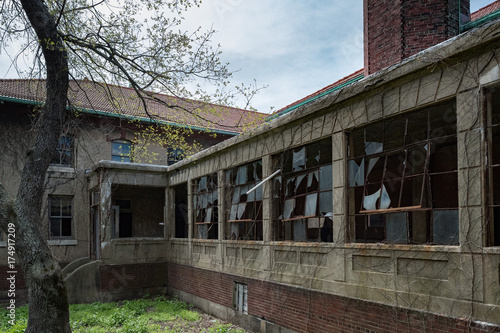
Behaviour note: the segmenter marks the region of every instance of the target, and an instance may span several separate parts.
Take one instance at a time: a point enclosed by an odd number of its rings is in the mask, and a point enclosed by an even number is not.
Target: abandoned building
[[[192,157],[169,166],[124,163],[99,154],[98,162],[80,178],[81,202],[69,210],[66,196],[51,204],[56,213],[49,218],[58,226],[69,220],[78,231],[78,238],[62,239],[53,244],[54,254],[67,264],[64,269],[70,300],[76,302],[130,298],[146,294],[167,293],[192,303],[207,312],[259,332],[500,332],[500,11],[499,0],[471,15],[468,0],[390,1],[364,0],[365,67],[361,70],[278,111],[259,127],[198,152]],[[49,170],[49,181],[60,182],[53,190],[75,186],[66,181],[68,173]]]

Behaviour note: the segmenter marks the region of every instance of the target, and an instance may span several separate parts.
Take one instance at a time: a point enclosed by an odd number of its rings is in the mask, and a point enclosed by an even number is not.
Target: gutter
[[[236,136],[240,134],[240,133],[221,130],[210,129],[204,128],[197,126],[187,125],[183,125],[167,121],[156,120],[148,118],[138,117],[102,111],[95,110],[84,108],[74,108],[78,111],[83,113],[103,116],[107,117],[123,119],[128,120],[139,120],[143,122],[150,123],[158,123],[167,125],[175,127],[186,128],[197,131],[207,132],[211,132],[219,134],[229,135]],[[25,105],[38,106],[43,106],[45,103],[29,100],[16,98],[4,96],[0,96],[0,101],[25,104]]]
[[[318,95],[312,97],[296,105],[294,105],[273,115],[266,118],[266,121],[270,121],[281,116],[286,114],[304,105],[320,98],[333,92],[343,88],[348,85],[352,83],[360,80],[364,78],[364,74],[361,74],[351,79],[350,80],[332,88]]]

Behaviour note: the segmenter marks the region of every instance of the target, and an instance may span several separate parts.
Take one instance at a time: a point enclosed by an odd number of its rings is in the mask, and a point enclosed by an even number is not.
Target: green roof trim
[[[92,114],[102,116],[122,119],[129,120],[138,120],[142,122],[151,123],[158,123],[176,127],[187,128],[193,130],[205,132],[236,136],[240,133],[234,132],[203,128],[203,127],[188,125],[184,125],[167,121],[157,120],[152,119],[143,117],[138,117],[114,113],[84,108],[75,108],[77,111],[88,114]],[[29,100],[16,98],[4,96],[0,96],[0,101],[25,104],[26,105],[37,106],[41,106],[45,103]]]
[[[487,22],[495,19],[499,17],[500,17],[500,10],[497,10],[476,20],[462,25],[460,28],[460,32],[464,32]]]
[[[304,105],[322,97],[329,94],[333,92],[341,89],[350,84],[360,80],[364,78],[364,74],[361,74],[343,83],[333,87],[330,89],[317,95],[313,96],[298,104],[285,109],[273,115],[266,118],[266,121],[270,121],[281,116],[294,110]]]

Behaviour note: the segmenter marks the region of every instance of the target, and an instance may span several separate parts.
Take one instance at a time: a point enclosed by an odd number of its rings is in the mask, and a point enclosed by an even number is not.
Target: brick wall
[[[169,264],[168,275],[169,287],[197,296],[227,307],[232,307],[233,282],[247,283],[248,287],[248,311],[249,315],[269,321],[283,327],[299,332],[352,332],[389,333],[398,332],[475,333],[500,332],[500,326],[492,326],[484,327],[463,319],[446,317],[432,314],[391,307],[374,303],[341,297],[315,291],[263,281],[255,280],[232,275],[174,264]]]
[[[364,0],[365,75],[369,75],[394,64],[410,56],[459,34],[459,0],[389,0],[385,1],[371,0]],[[460,0],[461,12],[467,15],[469,11],[469,0]]]

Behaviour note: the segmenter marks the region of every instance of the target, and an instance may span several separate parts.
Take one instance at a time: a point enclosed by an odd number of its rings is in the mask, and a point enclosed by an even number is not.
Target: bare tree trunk
[[[16,252],[24,274],[29,293],[29,317],[26,332],[52,332],[70,332],[68,301],[60,267],[51,252],[39,228],[41,217],[42,200],[44,192],[45,178],[52,154],[57,146],[67,114],[66,108],[69,79],[67,53],[63,42],[58,33],[55,20],[42,0],[21,0],[22,6],[38,37],[47,68],[47,91],[46,102],[37,120],[35,128],[35,143],[27,154],[19,188],[15,201],[9,198],[0,183],[0,225],[5,231],[8,223],[14,223],[16,231]]]

